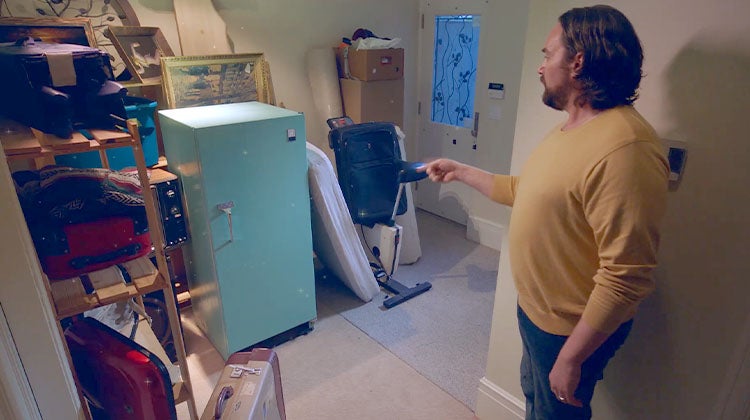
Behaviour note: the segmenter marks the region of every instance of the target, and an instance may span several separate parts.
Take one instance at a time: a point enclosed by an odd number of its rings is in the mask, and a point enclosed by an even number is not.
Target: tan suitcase
[[[217,384],[200,419],[202,420],[286,420],[278,359],[275,352],[270,349],[253,349],[252,351],[234,353],[228,359]]]

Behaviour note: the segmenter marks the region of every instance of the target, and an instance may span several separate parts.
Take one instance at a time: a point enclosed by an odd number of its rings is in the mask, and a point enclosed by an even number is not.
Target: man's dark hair
[[[575,78],[581,83],[582,93],[577,99],[578,103],[589,103],[593,109],[603,110],[622,105],[631,105],[638,97],[637,91],[642,75],[643,49],[631,23],[621,12],[611,6],[599,5],[590,7],[574,8],[559,16],[559,21],[563,29],[562,41],[571,59],[579,51],[583,56],[582,68]]]

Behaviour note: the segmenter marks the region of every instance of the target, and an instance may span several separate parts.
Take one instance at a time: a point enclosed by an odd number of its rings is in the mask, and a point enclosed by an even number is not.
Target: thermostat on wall
[[[488,86],[488,94],[491,99],[500,99],[500,100],[504,99],[505,92],[504,89],[504,84],[498,83],[490,82]]]

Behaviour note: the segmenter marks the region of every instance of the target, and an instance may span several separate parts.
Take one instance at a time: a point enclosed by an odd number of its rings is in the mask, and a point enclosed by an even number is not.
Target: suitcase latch
[[[230,378],[237,378],[241,377],[244,372],[247,372],[251,374],[258,375],[262,373],[262,368],[252,368],[240,365],[228,365],[232,368],[232,372],[230,374]]]

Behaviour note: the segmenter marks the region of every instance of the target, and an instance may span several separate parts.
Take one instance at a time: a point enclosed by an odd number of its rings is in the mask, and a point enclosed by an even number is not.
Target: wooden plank
[[[34,154],[42,151],[42,147],[29,128],[12,120],[4,118],[0,118],[0,141],[7,157],[19,155]]]
[[[132,279],[132,282],[136,289],[141,293],[148,293],[156,289],[163,287],[164,282],[158,272],[142,277]]]
[[[131,295],[131,293],[127,285],[123,283],[119,283],[97,289],[94,293],[97,297],[100,303],[104,305],[116,302]]]
[[[156,168],[158,169],[153,169],[149,171],[149,180],[152,185],[168,181],[172,181],[177,179],[177,176],[165,170]]]
[[[109,130],[95,129],[90,129],[88,130],[95,139],[102,145],[117,144],[127,143],[128,144],[132,143],[132,138],[130,134],[120,131]]]
[[[146,276],[133,279],[132,284],[118,283],[99,287],[91,294],[87,294],[79,278],[54,281],[49,282],[50,290],[57,312],[57,319],[63,319],[105,305],[119,301],[125,298],[132,297],[162,289],[167,285],[158,272]]]
[[[95,147],[99,145],[95,142],[91,142],[79,132],[74,132],[71,139],[64,139],[51,134],[45,133],[36,129],[30,128],[34,135],[42,146],[49,148],[56,153],[68,153],[83,152],[92,150],[92,145]]]
[[[50,290],[57,312],[57,318],[60,319],[83,312],[97,306],[99,302],[95,296],[87,295],[85,290],[79,278],[71,278],[71,279],[52,281],[49,282]]]
[[[190,397],[189,391],[184,386],[183,382],[178,382],[173,385],[173,394],[176,405],[182,402],[187,401]]]

